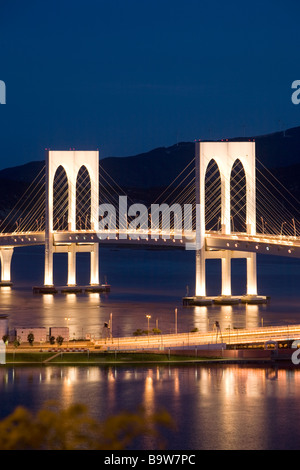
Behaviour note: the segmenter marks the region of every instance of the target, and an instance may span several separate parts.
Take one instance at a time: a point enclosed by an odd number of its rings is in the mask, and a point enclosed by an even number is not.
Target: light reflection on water
[[[35,411],[39,409],[46,400],[56,400],[66,406],[76,402],[85,403],[95,418],[102,419],[123,410],[135,411],[138,405],[144,405],[147,415],[161,408],[167,409],[179,427],[176,432],[167,433],[168,449],[299,449],[300,432],[298,424],[300,417],[300,409],[297,391],[300,385],[300,370],[275,368],[271,366],[259,367],[229,365],[215,366],[206,365],[176,366],[159,365],[160,366],[128,366],[106,367],[88,366],[82,367],[60,366],[0,368],[1,396],[1,418],[14,409],[14,405],[21,404]],[[151,440],[145,438],[142,447],[151,450]]]

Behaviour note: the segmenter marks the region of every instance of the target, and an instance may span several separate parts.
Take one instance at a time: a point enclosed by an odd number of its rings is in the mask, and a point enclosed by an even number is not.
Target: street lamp
[[[110,313],[110,322],[109,320],[110,334],[112,340],[112,313]]]
[[[148,333],[148,343],[149,341],[149,321],[151,317],[151,315],[146,315],[146,316],[148,323],[148,331],[147,329]]]
[[[179,309],[175,308],[175,334],[177,334],[177,314],[178,310]]]

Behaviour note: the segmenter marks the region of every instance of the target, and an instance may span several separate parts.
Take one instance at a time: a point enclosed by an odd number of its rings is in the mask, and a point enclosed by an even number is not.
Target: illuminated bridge
[[[127,197],[120,187],[100,165],[98,151],[46,151],[46,165],[29,186],[21,199],[0,223],[0,241],[1,285],[11,285],[11,261],[15,248],[31,245],[45,245],[45,260],[44,281],[39,292],[56,292],[53,276],[53,261],[54,253],[68,253],[68,275],[66,286],[71,292],[76,285],[76,252],[90,252],[90,288],[101,288],[99,281],[99,244],[107,245],[114,244],[122,245],[135,244],[146,246],[165,246],[195,251],[195,291],[193,296],[185,300],[187,304],[199,304],[211,301],[206,295],[206,278],[205,267],[207,259],[221,259],[222,288],[218,296],[226,302],[234,301],[231,292],[231,260],[235,258],[245,258],[247,263],[247,291],[241,294],[246,302],[259,302],[267,299],[257,293],[257,277],[256,254],[265,254],[289,257],[300,257],[300,243],[297,201],[262,164],[258,165],[255,153],[255,141],[240,142],[195,142],[195,157],[154,201],[145,219],[141,218],[140,205],[133,200],[129,211]],[[109,207],[116,207],[116,214],[109,215]],[[154,224],[153,209],[154,205],[158,215]],[[120,211],[120,201],[127,204]],[[164,221],[163,208],[168,216]]]

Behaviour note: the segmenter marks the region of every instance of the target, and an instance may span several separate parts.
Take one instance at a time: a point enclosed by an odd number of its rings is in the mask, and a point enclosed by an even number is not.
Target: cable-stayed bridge
[[[53,273],[53,257],[55,253],[68,253],[68,273],[67,286],[72,290],[76,285],[76,253],[84,251],[90,253],[90,288],[99,288],[99,244],[113,244],[126,245],[135,243],[140,245],[178,247],[195,250],[196,260],[195,295],[188,301],[201,303],[207,301],[205,265],[207,259],[216,258],[221,259],[222,273],[222,290],[220,294],[224,301],[231,301],[231,259],[244,257],[247,261],[247,292],[243,293],[247,302],[265,300],[257,294],[257,280],[256,253],[293,257],[300,257],[300,226],[298,221],[300,204],[294,197],[269,171],[255,156],[255,142],[241,142],[195,142],[195,156],[168,186],[158,194],[148,207],[140,201],[132,200],[111,176],[102,168],[97,151],[47,151],[45,165],[29,186],[21,198],[0,222],[1,285],[11,285],[11,260],[15,248],[28,245],[45,245],[45,271],[43,288],[39,292],[55,292]],[[110,208],[116,208],[115,213],[109,213]],[[142,218],[143,206],[147,210]]]

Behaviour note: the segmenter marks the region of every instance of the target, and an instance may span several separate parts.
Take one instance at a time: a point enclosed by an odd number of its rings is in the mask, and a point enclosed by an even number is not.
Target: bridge
[[[97,291],[102,287],[99,282],[99,244],[162,246],[195,250],[195,295],[184,299],[186,305],[205,305],[215,300],[206,296],[206,261],[210,259],[221,259],[222,288],[217,298],[219,302],[234,303],[242,298],[246,302],[261,303],[268,298],[258,295],[256,255],[261,253],[288,257],[300,257],[300,242],[297,217],[299,209],[291,194],[278,192],[279,182],[267,176],[262,176],[262,171],[256,166],[255,141],[235,142],[200,142],[195,142],[195,157],[157,198],[152,205],[159,213],[163,206],[168,207],[168,225],[158,214],[155,224],[153,212],[142,221],[139,213],[141,205],[133,202],[131,213],[120,209],[120,199],[124,202],[125,196],[120,187],[99,164],[99,151],[46,151],[45,167],[29,186],[21,199],[0,223],[1,286],[12,285],[11,266],[14,249],[24,246],[45,245],[44,284],[35,289],[42,293],[56,292],[53,276],[53,258],[56,253],[68,253],[68,278],[65,288],[72,293],[76,287],[76,252],[90,252],[90,289]],[[231,261],[235,258],[245,258],[247,263],[247,291],[237,298],[231,295]],[[108,217],[109,207],[116,207],[119,201],[119,212],[114,218],[115,226]],[[188,224],[182,223],[181,216],[188,209]],[[279,200],[274,197],[276,190],[280,195]],[[99,212],[102,203],[103,211]]]

